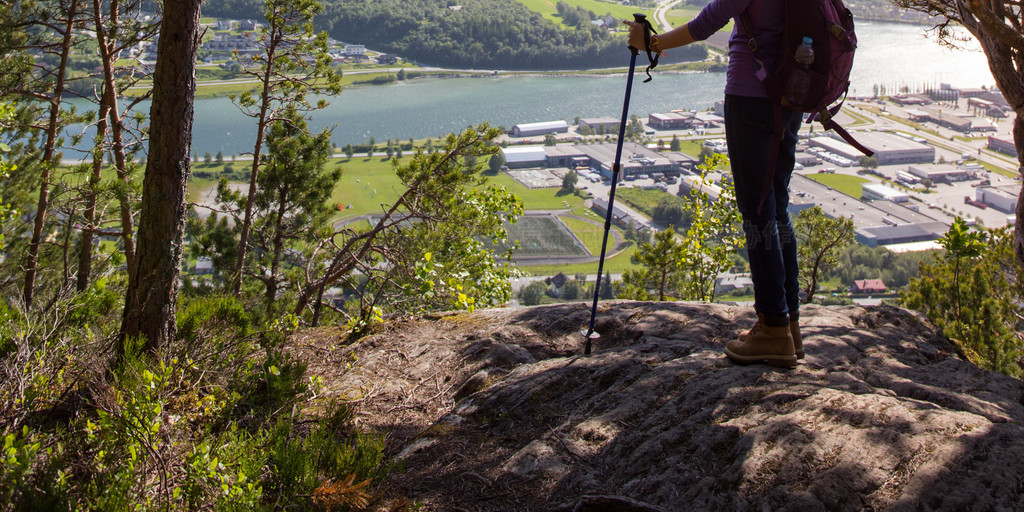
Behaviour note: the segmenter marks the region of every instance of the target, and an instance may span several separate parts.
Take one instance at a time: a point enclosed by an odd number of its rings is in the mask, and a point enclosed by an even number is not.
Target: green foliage
[[[561,192],[568,194],[574,193],[576,186],[578,182],[578,175],[574,170],[570,170],[563,178],[561,188]]]
[[[484,161],[499,149],[489,142],[498,134],[498,130],[483,125],[446,137],[442,149],[429,152],[419,149],[407,162],[393,161],[393,171],[406,188],[393,205],[384,205],[385,215],[369,230],[344,229],[332,242],[342,248],[326,270],[325,280],[341,279],[347,288],[358,300],[354,309],[347,312],[366,325],[372,317],[384,314],[497,306],[511,299],[510,278],[519,274],[508,262],[517,244],[508,241],[507,223],[514,223],[522,212],[522,202],[503,187],[487,184],[483,175]],[[366,254],[365,259],[357,261],[347,258],[348,254]],[[366,278],[366,282],[356,282],[353,273]],[[319,285],[315,282],[307,286],[308,291]],[[505,248],[497,255],[492,248]]]
[[[548,290],[548,285],[541,281],[534,281],[522,289],[520,293],[523,305],[528,306],[540,305]]]
[[[1024,356],[1024,347],[1016,331],[1022,313],[1019,268],[1013,256],[1011,228],[991,231],[971,231],[962,219],[957,218],[946,234],[939,240],[945,249],[945,254],[921,265],[918,277],[913,279],[901,298],[905,306],[921,311],[950,337],[957,342],[972,361],[983,367],[1018,377],[1022,373],[1018,364]]]
[[[355,41],[418,61],[448,66],[520,69],[551,69],[604,67],[622,64],[624,52],[622,38],[614,36],[605,29],[589,26],[571,30],[562,30],[517,2],[494,2],[486,0],[467,0],[459,2],[460,10],[449,10],[446,3],[427,0],[385,0],[370,2],[355,0],[340,0],[328,5],[323,22],[337,39]]]
[[[851,218],[831,218],[825,215],[818,205],[799,212],[792,223],[797,240],[799,269],[799,274],[805,283],[806,301],[811,303],[824,274],[836,268],[839,263],[838,255],[840,250],[854,241],[854,224]]]
[[[861,244],[850,244],[839,251],[837,267],[825,275],[825,280],[837,278],[848,287],[856,280],[869,279],[880,279],[890,288],[900,288],[908,284],[911,278],[917,275],[921,257],[920,253],[904,253],[898,254],[881,247],[872,248]]]
[[[680,297],[683,292],[686,270],[682,265],[686,257],[684,245],[677,237],[674,229],[670,227],[654,234],[652,242],[641,244],[630,260],[641,268],[635,270],[629,270],[623,274],[623,280],[618,293],[619,297],[637,300],[649,300],[653,298],[662,301]]]
[[[683,237],[684,260],[680,263],[687,271],[687,280],[683,290],[683,299],[710,302],[714,301],[714,287],[717,276],[732,266],[730,258],[744,243],[740,223],[741,219],[739,211],[735,207],[735,190],[731,182],[723,180],[719,197],[714,201],[699,187],[691,189],[689,200],[685,204],[685,211],[692,220]],[[724,155],[713,154],[697,167],[701,171],[700,182],[706,182],[708,173],[726,166],[727,161]]]
[[[225,297],[194,298],[183,309],[179,323],[181,339],[156,358],[141,350],[128,350],[121,364],[106,373],[90,328],[69,329],[67,314],[31,316],[0,305],[0,339],[13,341],[19,349],[0,355],[5,378],[0,380],[0,436],[4,443],[0,466],[0,508],[7,510],[47,510],[62,509],[118,511],[141,510],[354,510],[368,503],[370,484],[382,481],[392,467],[384,455],[384,437],[366,434],[354,428],[351,410],[329,402],[321,416],[307,417],[298,406],[308,401],[317,381],[304,375],[304,365],[283,354],[279,347],[283,331],[295,327],[295,319],[286,317],[254,330],[254,319],[237,299]],[[54,306],[57,312],[73,310],[95,300],[84,294]],[[118,318],[91,317],[116,329]]]

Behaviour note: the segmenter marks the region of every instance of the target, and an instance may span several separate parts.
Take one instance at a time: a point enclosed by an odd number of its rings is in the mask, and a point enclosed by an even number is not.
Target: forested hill
[[[580,21],[576,28],[566,29],[556,26],[516,1],[496,2],[489,0],[461,0],[457,9],[450,8],[448,0],[324,0],[325,10],[316,23],[334,38],[352,44],[363,44],[372,49],[396,54],[424,65],[451,67],[513,69],[579,69],[622,66],[628,62],[628,53],[624,47],[624,33],[612,33],[605,29],[592,26],[589,21],[605,14],[574,10],[571,17]],[[204,7],[204,14],[225,17],[259,17],[258,3],[247,0],[230,0]],[[703,46],[696,45],[690,48],[674,50],[671,57],[674,61],[702,59],[708,54]]]

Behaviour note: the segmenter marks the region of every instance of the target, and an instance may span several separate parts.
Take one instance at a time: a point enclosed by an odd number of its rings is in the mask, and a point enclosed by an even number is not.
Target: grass
[[[525,209],[534,210],[559,210],[581,208],[585,205],[583,198],[573,194],[566,194],[560,193],[560,188],[529,189],[503,172],[489,177],[491,183],[504,186],[523,201]]]
[[[571,6],[577,6],[591,11],[600,16],[609,13],[620,19],[631,19],[634,12],[643,12],[650,14],[649,10],[594,0],[561,0]],[[563,24],[556,7],[559,0],[517,0],[531,10],[540,14],[546,19],[564,28],[570,28]]]
[[[534,265],[529,266],[523,265],[517,265],[520,270],[532,276],[553,276],[560,272],[572,277],[575,273],[596,274],[598,267],[597,261],[590,263],[558,264]],[[637,268],[630,260],[631,255],[636,251],[635,246],[630,246],[620,253],[606,258],[603,269],[605,273],[620,274],[627,270]]]
[[[560,219],[580,240],[592,255],[599,256],[604,234],[603,223],[564,216]],[[617,231],[617,228],[612,228]]]
[[[862,189],[861,185],[870,181],[861,177],[842,174],[834,174],[816,173],[805,175],[806,177],[857,199],[861,198]]]
[[[346,158],[335,161],[343,168],[343,173],[330,199],[331,203],[345,205],[341,217],[351,217],[361,215],[381,213],[381,204],[392,204],[404,190],[404,186],[395,174],[391,162],[383,156],[376,156],[369,158]]]
[[[520,218],[516,224],[507,226],[510,238],[519,241],[519,248],[516,252],[516,257],[540,257],[544,256],[559,257],[569,257],[586,256],[585,252],[576,244],[569,229],[560,222],[556,217],[547,215],[525,216]]]
[[[685,200],[661,190],[654,189],[648,190],[636,188],[621,188],[617,192],[621,198],[641,212],[651,217],[654,210],[657,205],[663,201],[668,201],[682,205]]]
[[[591,11],[600,16],[610,14],[618,19],[632,19],[634,13],[639,12],[646,14],[650,17],[654,14],[652,9],[645,9],[598,0],[561,0],[571,6],[577,6]],[[572,28],[563,24],[561,18],[557,12],[557,4],[560,0],[517,0],[528,8],[540,14],[546,19],[564,28]],[[700,9],[689,5],[682,8],[670,10],[667,14],[668,21],[673,27],[681,25],[696,16]],[[656,27],[660,32],[668,29],[670,27]]]

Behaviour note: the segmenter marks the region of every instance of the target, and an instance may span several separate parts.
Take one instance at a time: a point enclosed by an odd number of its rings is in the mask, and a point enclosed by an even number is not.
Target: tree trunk
[[[117,56],[114,52],[114,45],[118,44],[107,37],[108,32],[103,26],[101,0],[94,0],[95,19],[99,51],[103,67],[104,91],[110,93],[102,97],[106,102],[111,138],[111,150],[114,157],[115,169],[124,186],[119,188],[117,194],[120,208],[123,248],[129,275],[134,271],[135,257],[134,225],[128,184],[127,161],[123,139],[124,128],[118,106],[118,95],[114,75],[114,67]],[[109,32],[116,34],[119,30],[119,1],[113,0],[109,4],[109,20],[112,25]]]
[[[40,190],[31,238],[25,264],[25,279],[23,291],[23,299],[26,307],[31,307],[34,297],[34,287],[38,264],[38,258],[49,200],[50,173],[60,124],[59,116],[66,75],[68,59],[72,43],[73,30],[77,15],[78,1],[72,1],[66,14],[67,18],[61,45],[61,56],[51,102],[48,122],[45,135],[45,144],[42,159],[42,171],[40,179]]]
[[[92,171],[87,187],[87,192],[82,231],[77,274],[77,289],[80,293],[86,289],[91,278],[91,264],[93,244],[97,222],[96,215],[96,208],[99,184],[101,179],[103,156],[103,141],[106,135],[107,127],[107,102],[105,98],[109,91],[103,90],[96,128],[96,145],[93,156]]]
[[[201,0],[166,0],[164,4],[153,84],[153,98],[151,106],[149,151],[143,186],[135,269],[129,276],[118,354],[123,358],[128,340],[141,336],[145,338],[144,348],[152,353],[174,337],[176,297],[182,250],[186,207],[186,185],[190,170],[190,158],[194,100],[196,55],[200,38],[200,16]]]
[[[278,289],[278,277],[279,267],[284,248],[283,220],[286,213],[288,197],[287,190],[281,194],[279,201],[279,205],[275,221],[270,278],[267,285],[266,310],[268,314],[272,313]]]
[[[262,147],[266,136],[266,130],[270,123],[271,110],[270,105],[271,90],[275,69],[273,65],[278,41],[276,31],[272,29],[269,36],[266,67],[263,71],[260,110],[251,168],[250,182],[245,205],[245,212],[241,228],[235,269],[232,279],[232,293],[239,297],[241,293],[241,280],[244,267],[249,235],[251,229],[253,212],[253,204],[257,188],[257,181],[261,158]],[[276,20],[269,20],[272,24]]]

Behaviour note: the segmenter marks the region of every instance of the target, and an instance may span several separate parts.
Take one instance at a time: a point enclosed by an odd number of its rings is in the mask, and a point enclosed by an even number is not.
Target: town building
[[[247,35],[219,34],[215,34],[213,38],[202,45],[202,49],[209,51],[214,60],[235,59],[255,55],[259,53],[259,48],[254,38]]]
[[[642,175],[660,174],[667,177],[677,177],[681,174],[679,162],[674,161],[655,151],[636,143],[628,142],[623,145],[621,161],[620,178],[626,180],[630,180]],[[590,158],[590,167],[607,179],[611,177],[616,149],[616,144],[600,144],[598,145],[582,145],[578,147]]]
[[[941,222],[933,221],[909,224],[877,226],[857,229],[855,233],[855,241],[871,247],[908,244],[915,242],[923,242],[936,240],[948,230],[948,225]]]
[[[1008,107],[1001,105],[989,100],[981,98],[969,98],[967,105],[968,110],[973,113],[989,117],[999,118],[1003,118],[1007,117],[1007,113]]]
[[[692,191],[696,190],[707,194],[708,198],[713,201],[717,200],[720,196],[722,191],[721,187],[715,184],[710,180],[702,178],[698,176],[686,176],[681,181],[679,191],[679,195],[685,197],[690,195]]]
[[[621,227],[626,227],[631,223],[638,225],[644,225],[633,218],[624,210],[617,205],[613,207],[611,222]],[[594,198],[591,204],[591,209],[596,213],[602,217],[606,217],[608,209],[608,200],[604,198]]]
[[[648,115],[648,126],[654,129],[661,130],[672,130],[689,129],[693,126],[695,119],[695,114],[687,111],[674,111],[666,113],[656,113]]]
[[[507,167],[511,169],[537,167],[541,167],[546,166],[547,156],[544,146],[533,145],[531,146],[510,146],[501,150]]]
[[[892,95],[888,97],[889,100],[901,106],[916,105],[927,105],[932,103],[932,100],[927,96],[904,94],[900,94],[898,95]]]
[[[974,178],[974,172],[965,168],[958,168],[948,164],[919,164],[907,166],[907,173],[916,177],[921,180],[928,179],[934,184],[943,183],[951,184],[957,182],[967,181]]]
[[[855,280],[850,288],[850,292],[856,294],[869,294],[884,293],[888,290],[881,279],[865,279],[863,280]]]
[[[992,136],[988,136],[987,148],[991,150],[999,152],[1016,157],[1017,156],[1017,152],[1015,144],[1013,140]]]
[[[351,44],[344,47],[344,55],[347,57],[361,57],[366,56],[366,47],[362,45]]]
[[[563,120],[553,121],[532,123],[518,124],[514,126],[509,134],[514,137],[525,137],[540,136],[549,134],[564,133],[568,133],[568,124]]]
[[[1015,185],[1002,187],[984,186],[976,188],[976,200],[985,204],[997,210],[1007,213],[1014,213],[1016,210],[1018,197],[1019,187]]]
[[[916,163],[933,163],[935,158],[935,148],[926,144],[902,136],[887,132],[858,132],[853,135],[861,144],[873,151],[880,165],[886,165]],[[835,136],[812,137],[809,142],[812,147],[819,147],[831,153],[837,154],[845,158],[857,161],[863,154],[852,146],[839,139]]]
[[[587,152],[583,150],[584,146],[580,145],[572,145],[560,144],[553,146],[544,146],[543,148],[546,154],[546,161],[545,166],[550,168],[561,167],[572,169],[591,168],[591,159]]]
[[[882,200],[901,203],[909,201],[909,195],[903,192],[888,186],[876,183],[864,183],[862,186],[862,199],[867,200]]]
[[[580,131],[587,129],[596,134],[605,133],[613,133],[617,132],[619,128],[620,120],[615,117],[605,117],[580,119],[577,127]]]

